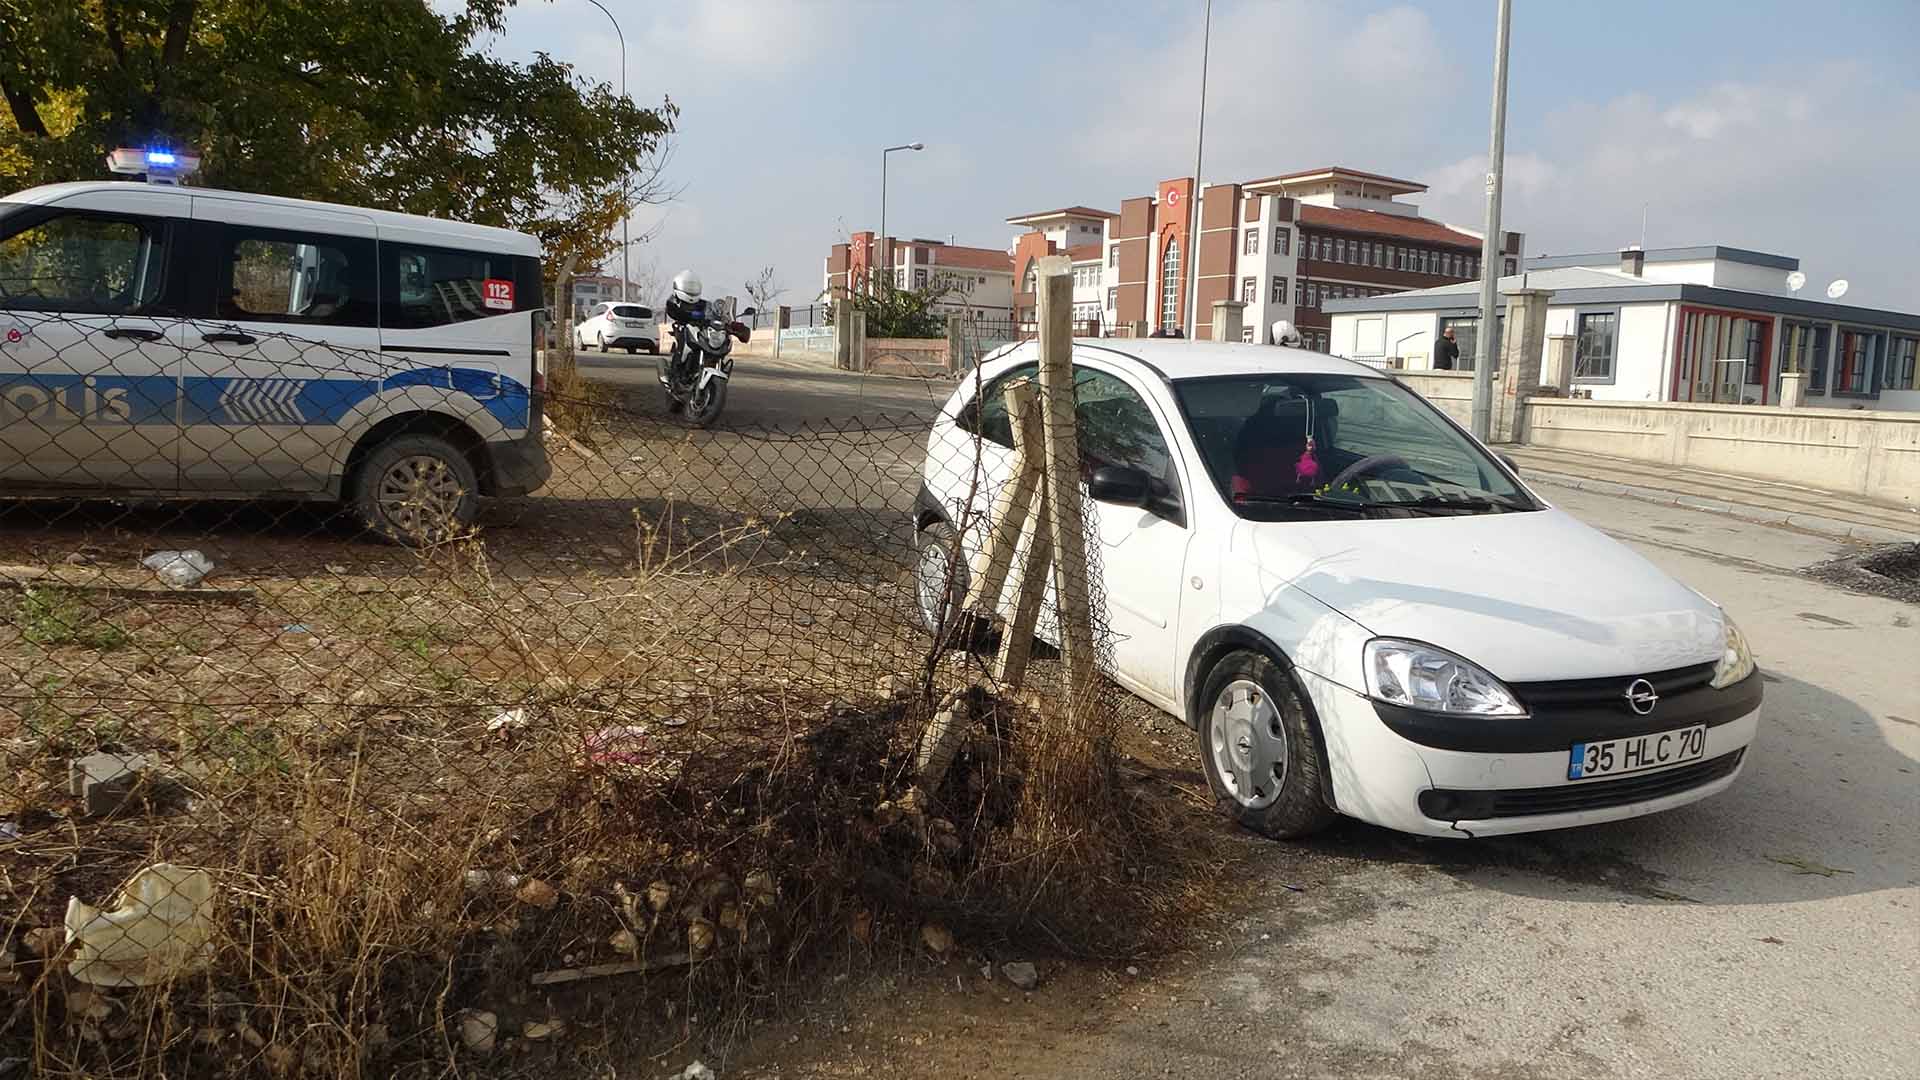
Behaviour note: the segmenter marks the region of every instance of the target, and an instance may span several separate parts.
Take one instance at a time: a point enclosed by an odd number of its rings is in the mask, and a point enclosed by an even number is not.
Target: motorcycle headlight
[[[710,351],[717,352],[725,350],[728,345],[728,335],[724,326],[710,326],[703,331],[704,345]]]
[[[1364,667],[1368,693],[1377,701],[1425,711],[1471,715],[1512,717],[1526,715],[1526,710],[1504,684],[1480,667],[1460,657],[1424,643],[1377,637],[1365,644]]]
[[[1722,611],[1724,634],[1723,652],[1718,662],[1710,685],[1717,690],[1739,682],[1752,674],[1756,665],[1748,643],[1734,622]]]

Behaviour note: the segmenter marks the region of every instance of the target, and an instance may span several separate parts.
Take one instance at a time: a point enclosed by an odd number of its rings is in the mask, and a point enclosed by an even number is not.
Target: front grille
[[[1569,813],[1607,808],[1651,800],[1685,792],[1731,775],[1739,767],[1745,748],[1688,766],[1642,775],[1537,788],[1498,790],[1428,790],[1419,796],[1421,811],[1434,820],[1478,820]]]
[[[1616,707],[1627,712],[1624,694],[1627,686],[1637,678],[1645,678],[1663,700],[1707,686],[1711,681],[1716,664],[1709,662],[1639,676],[1635,675],[1511,684],[1516,696],[1533,711],[1596,706]]]

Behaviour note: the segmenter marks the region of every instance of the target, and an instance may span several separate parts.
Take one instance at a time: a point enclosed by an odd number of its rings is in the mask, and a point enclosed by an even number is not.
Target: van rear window
[[[487,280],[516,282],[511,311],[523,311],[540,306],[540,295],[521,296],[515,257],[396,244],[383,244],[385,276],[390,283],[380,319],[384,327],[403,329],[429,328],[509,313],[504,308],[487,306],[485,293]]]

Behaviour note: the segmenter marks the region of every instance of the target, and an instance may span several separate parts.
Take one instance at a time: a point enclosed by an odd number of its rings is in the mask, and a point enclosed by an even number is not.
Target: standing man
[[[1441,338],[1436,346],[1432,367],[1437,370],[1453,370],[1458,366],[1459,348],[1456,342],[1454,329],[1449,327],[1444,330]]]

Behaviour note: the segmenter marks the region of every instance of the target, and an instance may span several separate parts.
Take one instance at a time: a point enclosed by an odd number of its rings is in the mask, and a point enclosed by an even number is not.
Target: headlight
[[[1364,663],[1368,692],[1376,701],[1426,711],[1488,716],[1526,716],[1526,710],[1500,681],[1473,663],[1435,647],[1417,642],[1380,638],[1366,643]]]
[[[1713,688],[1718,689],[1737,683],[1751,675],[1755,669],[1755,662],[1744,636],[1733,621],[1722,612],[1724,635],[1723,653],[1717,664],[1711,684]]]

